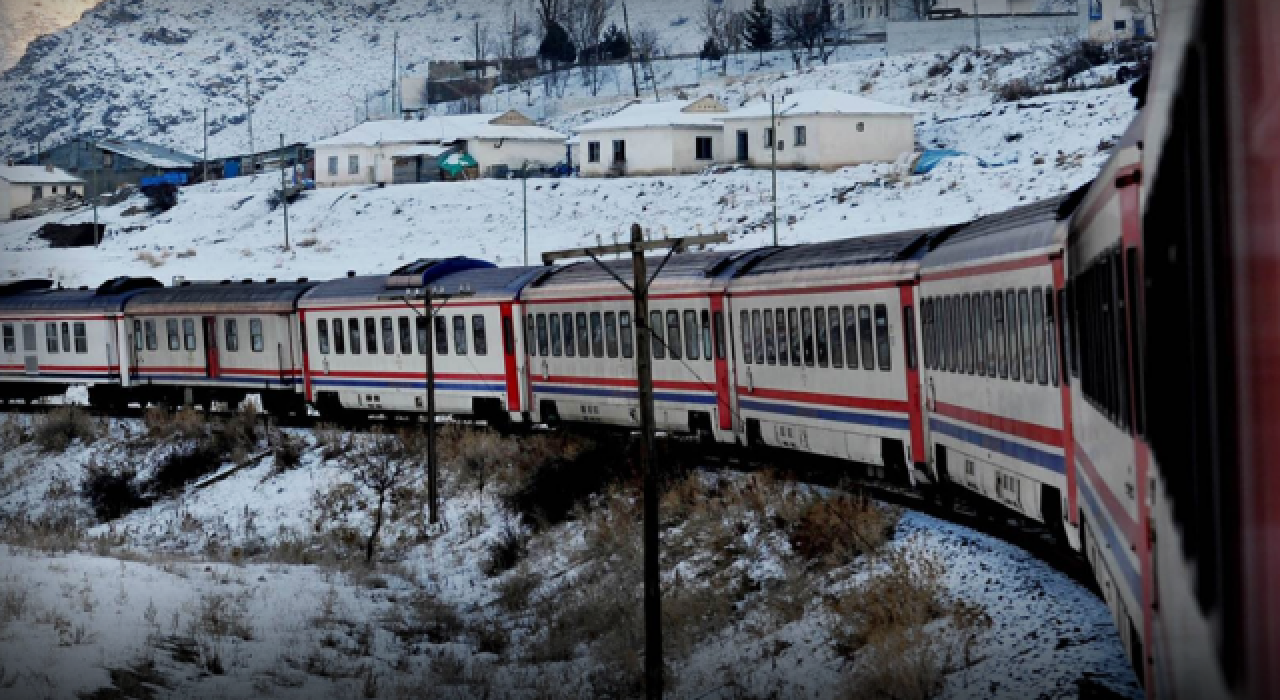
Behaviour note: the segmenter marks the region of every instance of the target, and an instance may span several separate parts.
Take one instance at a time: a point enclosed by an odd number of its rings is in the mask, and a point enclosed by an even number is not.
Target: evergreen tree
[[[753,0],[750,8],[746,11],[743,26],[743,39],[749,48],[760,53],[762,63],[763,52],[773,47],[773,28],[774,20],[772,12],[766,5],[764,0]]]
[[[604,34],[601,43],[601,47],[602,55],[613,60],[621,60],[628,56],[630,49],[625,33],[614,24],[611,25]]]
[[[566,30],[557,22],[553,20],[548,24],[546,34],[539,47],[538,54],[540,58],[557,64],[571,64],[576,60],[577,52],[575,47]]]
[[[722,49],[713,37],[708,37],[705,42],[700,52],[700,60],[717,61],[721,59],[724,54]]]

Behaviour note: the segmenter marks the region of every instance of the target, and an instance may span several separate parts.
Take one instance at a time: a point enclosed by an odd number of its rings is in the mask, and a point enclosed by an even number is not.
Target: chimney
[[[46,171],[52,173],[54,170],[54,165],[50,163],[51,164],[46,164]]]

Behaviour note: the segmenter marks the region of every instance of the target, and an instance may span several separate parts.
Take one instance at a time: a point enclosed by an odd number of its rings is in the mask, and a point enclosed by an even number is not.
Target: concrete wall
[[[0,221],[11,220],[12,210],[28,205],[33,202],[33,184],[12,184],[0,179]],[[73,194],[84,197],[84,186],[80,184],[71,184],[61,183],[56,185],[46,184],[41,185],[42,191],[42,198],[63,197]]]
[[[915,147],[914,118],[909,115],[812,115],[808,116],[785,116],[777,119],[779,140],[782,147],[777,153],[778,167],[796,169],[830,169],[870,162],[892,162],[902,153],[913,151]],[[771,153],[765,138],[765,131],[771,125],[769,117],[725,120],[726,160],[736,160],[737,132],[746,129],[748,136],[748,164],[752,167],[771,167]],[[795,145],[796,126],[806,126],[806,145]],[[862,131],[857,130],[860,123],[863,127]]]
[[[976,42],[974,17],[957,19],[903,22],[894,21],[887,24],[887,53],[893,55],[920,52],[947,51],[964,46],[973,47]],[[1087,13],[1078,15],[1042,15],[981,17],[976,21],[980,28],[982,46],[1060,37],[1067,33],[1082,37],[1087,30]]]
[[[1101,20],[1089,20],[1089,38],[1097,40],[1106,41],[1136,36],[1135,28],[1140,20],[1144,26],[1145,36],[1154,37],[1163,3],[1157,0],[1156,5],[1157,17],[1153,18],[1147,11],[1118,0],[1097,0],[1102,16]],[[1116,29],[1116,21],[1124,22],[1124,28]],[[1094,0],[1080,0],[1087,5]],[[1148,6],[1145,0],[1140,4],[1144,8]]]
[[[680,128],[660,127],[587,132],[580,135],[581,141],[579,155],[581,166],[580,174],[584,176],[629,175],[661,175],[699,172],[707,167],[725,159],[721,127],[688,127]],[[624,169],[616,170],[612,167],[613,140],[625,140],[627,161]],[[698,161],[696,157],[696,137],[712,137],[712,159]],[[589,146],[591,142],[600,142],[600,161],[595,163],[588,162]]]
[[[492,165],[505,165],[509,170],[516,171],[528,160],[530,166],[555,165],[566,160],[565,142],[561,141],[529,141],[477,139],[467,142],[466,150],[478,163],[480,175],[487,176]]]

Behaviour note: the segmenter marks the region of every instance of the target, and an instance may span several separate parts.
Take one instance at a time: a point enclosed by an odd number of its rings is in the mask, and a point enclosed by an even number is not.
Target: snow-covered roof
[[[846,93],[826,89],[795,92],[783,98],[776,106],[778,116],[788,116],[831,114],[869,115],[913,115],[917,111],[913,109],[889,104]],[[749,105],[719,117],[724,120],[770,117],[771,107],[768,100]]]
[[[399,143],[444,143],[480,139],[501,139],[564,142],[565,136],[553,130],[531,124],[527,125],[496,122],[506,115],[494,114],[464,115],[428,116],[421,120],[379,120],[365,122],[345,132],[315,142],[312,147],[333,146],[368,146]]]
[[[96,142],[96,147],[122,156],[127,157],[157,168],[166,169],[184,169],[192,167],[200,160],[195,156],[180,152],[168,147],[139,141],[131,141],[111,139]]]
[[[50,169],[42,165],[16,165],[14,166],[0,166],[0,178],[13,184],[83,184],[83,180],[57,168]]]
[[[654,103],[638,103],[630,105],[612,115],[578,126],[578,133],[588,132],[651,128],[676,127],[720,127],[719,120],[728,114],[723,108],[689,109],[696,106],[708,107],[712,104],[705,98],[694,100],[678,100]]]
[[[450,151],[450,147],[436,144],[430,145],[418,145],[393,154],[394,158],[422,156],[433,157],[438,157]]]

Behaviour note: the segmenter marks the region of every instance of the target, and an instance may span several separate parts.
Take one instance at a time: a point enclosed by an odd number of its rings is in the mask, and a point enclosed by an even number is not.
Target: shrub
[[[1027,78],[1016,78],[997,86],[996,95],[999,101],[1013,102],[1038,96],[1047,93],[1043,84],[1037,85]]]
[[[528,549],[528,536],[517,526],[511,523],[507,523],[498,534],[497,538],[488,545],[488,555],[481,568],[487,576],[493,577],[513,568],[526,557]]]
[[[504,610],[510,613],[516,613],[525,611],[542,581],[541,576],[535,571],[522,565],[495,586],[498,596],[497,602]]]
[[[181,489],[188,484],[211,473],[224,463],[224,454],[215,440],[204,440],[192,447],[172,452],[160,463],[148,484],[149,490],[156,495],[166,495]]]
[[[300,464],[305,444],[303,440],[282,431],[275,430],[269,438],[274,459],[274,469],[276,473],[287,471],[295,468]]]
[[[875,553],[883,546],[895,521],[887,515],[885,509],[875,504],[864,496],[840,493],[825,498],[816,497],[807,504],[787,530],[793,551],[807,560],[825,559],[834,564],[846,562],[859,554]]]
[[[424,638],[430,643],[441,644],[455,641],[463,630],[463,623],[456,610],[453,606],[425,592],[418,592],[410,602],[410,620],[403,622],[396,631],[401,638],[408,641]]]
[[[831,607],[836,616],[832,636],[838,651],[847,657],[867,645],[894,639],[926,625],[946,612],[942,581],[946,567],[937,556],[916,546],[909,545],[886,554],[883,568],[870,575],[864,582],[832,600]]]
[[[205,437],[209,434],[209,425],[206,414],[189,409],[172,412],[161,406],[151,406],[144,411],[143,421],[150,437],[157,440],[182,439],[197,439]]]
[[[31,439],[31,432],[28,427],[20,418],[10,415],[0,421],[0,449],[8,450],[18,447]]]
[[[551,456],[548,460],[517,475],[512,489],[503,499],[508,509],[518,514],[525,524],[535,528],[564,522],[576,505],[602,490],[608,484],[632,472],[633,465],[621,440],[604,443],[592,443],[579,452]]]
[[[99,427],[83,409],[75,406],[65,406],[57,409],[37,419],[34,432],[34,440],[44,451],[64,451],[74,440],[79,439],[86,444],[95,441],[99,434]]]
[[[86,469],[86,475],[81,488],[82,495],[89,504],[100,521],[114,520],[136,509],[148,505],[148,501],[142,494],[137,481],[135,471],[127,467],[113,468],[91,460]]]
[[[950,74],[951,70],[951,64],[948,58],[940,56],[937,61],[930,66],[927,71],[927,77],[932,78],[942,77]]]

